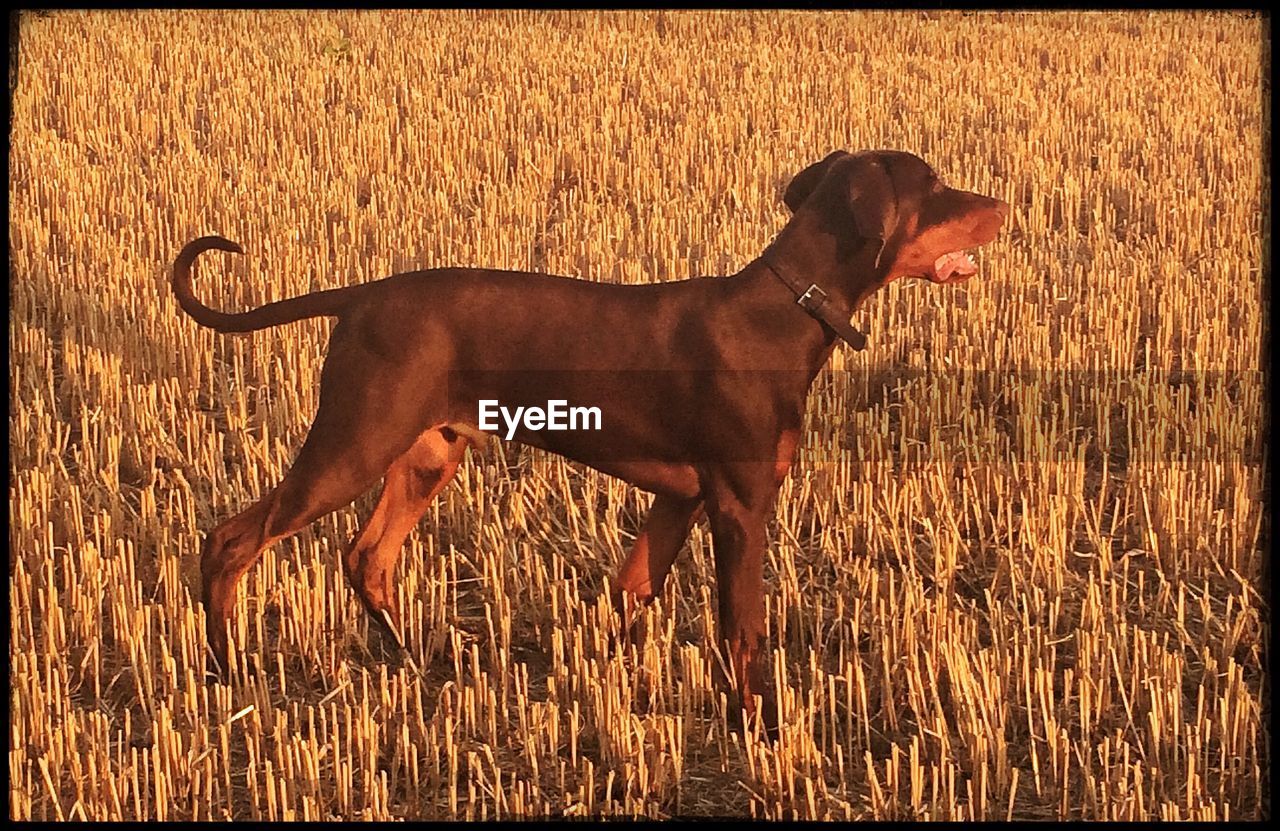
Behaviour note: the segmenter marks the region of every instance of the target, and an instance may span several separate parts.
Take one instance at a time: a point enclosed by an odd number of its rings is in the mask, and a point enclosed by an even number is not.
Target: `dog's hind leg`
[[[256,563],[265,547],[294,533],[311,522],[352,502],[412,446],[424,427],[430,424],[421,402],[431,398],[389,394],[399,390],[425,388],[421,378],[406,378],[407,367],[377,361],[357,340],[343,335],[341,323],[334,333],[322,376],[319,409],[302,449],[279,485],[253,506],[217,526],[205,539],[201,567],[207,638],[216,661],[224,671],[228,668],[229,650],[227,627],[233,611],[236,587],[242,575]]]
[[[446,426],[425,431],[408,450],[387,469],[382,492],[373,511],[350,544],[343,558],[344,569],[349,582],[375,621],[401,640],[401,618],[394,595],[393,580],[394,569],[405,539],[435,498],[453,478],[464,456],[468,441]]]
[[[387,461],[379,465],[377,457],[362,459],[360,454],[325,455],[309,439],[317,434],[314,426],[311,435],[295,463],[278,486],[257,503],[216,527],[204,540],[201,566],[207,638],[215,659],[223,672],[229,668],[229,647],[227,627],[233,612],[236,587],[241,577],[256,563],[267,546],[297,532],[311,522],[349,503],[372,484],[379,472],[400,448],[386,450]]]

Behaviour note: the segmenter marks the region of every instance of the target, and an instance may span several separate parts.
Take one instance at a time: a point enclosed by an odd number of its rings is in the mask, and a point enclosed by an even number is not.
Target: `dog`
[[[199,324],[224,332],[248,332],[317,316],[337,317],[323,368],[317,415],[290,471],[264,498],[214,528],[203,544],[201,569],[208,644],[224,673],[229,661],[228,627],[237,582],[268,546],[352,501],[384,476],[381,498],[343,555],[345,576],[370,613],[401,642],[393,573],[404,539],[455,473],[468,448],[483,438],[479,408],[484,401],[522,405],[555,399],[597,407],[598,430],[539,430],[527,420],[509,431],[514,440],[564,455],[654,493],[653,507],[615,581],[614,602],[622,613],[656,597],[693,524],[705,513],[712,533],[717,586],[719,638],[745,713],[771,700],[757,656],[763,646],[766,525],[777,489],[793,462],[810,385],[840,340],[862,349],[866,338],[850,324],[851,313],[871,294],[897,277],[916,277],[947,284],[970,278],[977,266],[965,251],[994,240],[1010,209],[998,199],[945,186],[926,162],[910,153],[886,151],[836,152],[798,172],[782,196],[793,215],[761,255],[734,275],[643,285],[605,284],[545,274],[470,268],[443,268],[403,273],[365,284],[321,291],[233,314],[213,310],[194,298],[191,271],[198,254],[211,250],[244,253],[239,245],[217,236],[198,238],[182,248],[173,265],[172,288],[180,307]]]

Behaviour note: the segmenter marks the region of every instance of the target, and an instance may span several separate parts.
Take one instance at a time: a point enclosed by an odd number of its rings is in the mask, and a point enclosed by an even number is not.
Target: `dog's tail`
[[[212,309],[196,298],[192,291],[191,267],[198,256],[206,250],[219,250],[243,254],[242,246],[217,235],[198,238],[187,244],[178,255],[173,264],[172,288],[180,307],[198,323],[224,333],[244,333],[318,316],[338,316],[348,304],[353,287],[322,291],[268,304],[243,313],[226,313]]]

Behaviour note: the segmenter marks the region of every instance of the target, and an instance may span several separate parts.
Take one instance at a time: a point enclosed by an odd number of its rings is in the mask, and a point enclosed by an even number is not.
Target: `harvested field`
[[[10,143],[10,819],[405,819],[628,815],[870,819],[1242,819],[1269,813],[1267,591],[1264,587],[1263,263],[1270,228],[1263,87],[1269,74],[1269,24],[1260,15],[1183,13],[445,12],[63,12],[22,14]],[[1005,198],[1013,212],[974,280],[955,288],[901,280],[874,296],[853,319],[871,335],[866,353],[840,349],[813,389],[799,462],[780,490],[766,564],[771,654],[784,728],[776,744],[738,727],[713,679],[715,587],[708,528],[695,527],[639,650],[614,650],[606,583],[640,526],[652,497],[577,464],[502,441],[472,456],[410,537],[399,567],[408,651],[402,655],[370,626],[338,563],[373,494],[270,549],[243,582],[233,629],[243,666],[229,684],[207,683],[199,568],[200,535],[278,482],[311,423],[330,322],[316,319],[242,337],[218,336],[181,314],[166,285],[173,256],[188,239],[216,232],[244,244],[247,256],[206,255],[196,289],[211,306],[231,310],[409,270],[454,265],[538,270],[602,281],[651,282],[734,272],[759,254],[788,218],[779,196],[791,176],[835,148],[915,151],[953,185]]]

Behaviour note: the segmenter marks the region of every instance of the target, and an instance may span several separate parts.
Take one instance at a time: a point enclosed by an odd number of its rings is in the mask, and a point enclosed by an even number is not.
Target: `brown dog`
[[[658,593],[693,523],[704,509],[711,524],[719,595],[719,626],[744,707],[754,710],[753,694],[768,695],[756,657],[764,633],[762,565],[771,504],[796,450],[809,386],[841,337],[860,349],[862,337],[849,326],[849,314],[875,290],[901,275],[954,283],[976,270],[962,251],[993,240],[1009,209],[1000,200],[945,187],[926,163],[908,152],[836,152],[797,174],[783,196],[794,215],[763,254],[734,276],[646,285],[611,285],[533,273],[454,268],[405,273],[371,283],[310,294],[238,314],[218,313],[199,302],[191,292],[191,266],[201,251],[242,249],[219,236],[189,242],[174,262],[173,288],[181,307],[199,323],[224,332],[246,332],[315,316],[338,317],[323,370],[318,413],[290,472],[266,497],[215,528],[204,543],[202,569],[208,640],[220,665],[229,659],[227,629],[237,581],[269,545],[350,502],[384,475],[381,499],[343,557],[347,578],[374,617],[399,633],[392,575],[403,540],[454,474],[470,442],[480,435],[481,401],[494,400],[510,410],[556,400],[599,411],[597,430],[540,430],[528,418],[511,429],[515,440],[565,455],[655,493],[652,511],[618,575],[616,601],[650,599]]]

